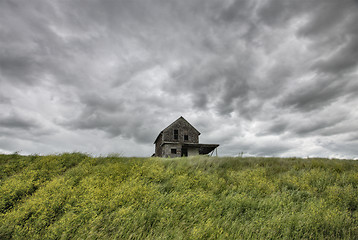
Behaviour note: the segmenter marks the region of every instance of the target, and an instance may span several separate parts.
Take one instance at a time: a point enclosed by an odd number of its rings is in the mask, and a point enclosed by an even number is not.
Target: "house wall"
[[[163,137],[162,133],[161,133],[158,138],[155,146],[155,155],[158,157],[162,157],[162,147],[161,145],[163,141]]]
[[[182,142],[195,143],[199,143],[199,133],[189,124],[184,120],[179,119],[178,121],[177,121],[172,125],[163,131],[163,139],[164,141],[175,142]],[[174,129],[178,129],[178,139],[174,139]],[[188,135],[188,139],[186,142],[184,139],[184,135]]]
[[[178,143],[179,144],[164,144],[162,148],[162,157],[181,157],[181,149],[182,145]],[[176,154],[172,154],[171,151],[171,149],[176,149],[177,153]]]

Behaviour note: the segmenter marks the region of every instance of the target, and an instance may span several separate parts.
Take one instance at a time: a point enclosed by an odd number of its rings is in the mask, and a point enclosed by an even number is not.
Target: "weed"
[[[151,158],[126,158],[112,153],[106,157],[93,157],[79,152],[44,156],[0,155],[0,239],[169,239],[358,239],[358,162],[349,160],[322,159],[230,157],[207,157],[203,156],[171,159]]]

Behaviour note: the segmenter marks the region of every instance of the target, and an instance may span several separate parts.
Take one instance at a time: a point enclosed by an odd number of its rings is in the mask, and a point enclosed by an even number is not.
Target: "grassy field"
[[[358,161],[348,160],[277,158],[228,158],[202,157],[171,159],[150,158],[92,157],[78,153],[44,156],[0,155],[0,239],[303,239],[358,239]]]

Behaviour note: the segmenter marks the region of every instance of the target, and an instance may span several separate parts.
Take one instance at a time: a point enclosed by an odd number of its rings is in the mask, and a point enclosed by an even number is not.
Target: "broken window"
[[[176,128],[174,131],[174,139],[177,140],[178,138],[178,131]]]
[[[189,140],[188,135],[184,135],[184,141],[188,141]]]
[[[171,153],[174,154],[178,153],[177,152],[177,149],[171,149]]]

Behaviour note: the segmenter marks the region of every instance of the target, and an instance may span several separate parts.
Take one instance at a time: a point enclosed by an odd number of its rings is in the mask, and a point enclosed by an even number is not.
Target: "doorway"
[[[187,157],[188,155],[188,149],[186,148],[182,148],[181,151],[181,157]]]

